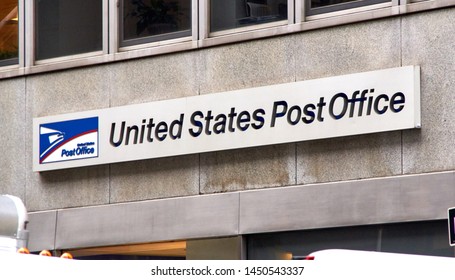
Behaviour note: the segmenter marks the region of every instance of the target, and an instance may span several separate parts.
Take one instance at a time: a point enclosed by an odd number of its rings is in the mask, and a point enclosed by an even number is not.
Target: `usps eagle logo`
[[[98,117],[93,117],[81,119],[64,121],[51,123],[41,124],[39,128],[39,152],[40,150],[39,160],[40,164],[97,157],[98,157]]]

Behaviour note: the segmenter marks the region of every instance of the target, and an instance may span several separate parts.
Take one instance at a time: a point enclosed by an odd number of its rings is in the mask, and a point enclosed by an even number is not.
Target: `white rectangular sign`
[[[416,128],[420,128],[420,71],[418,65],[376,71],[247,89],[162,101],[39,118],[33,119],[33,171],[42,171],[163,157],[259,146],[361,134]]]

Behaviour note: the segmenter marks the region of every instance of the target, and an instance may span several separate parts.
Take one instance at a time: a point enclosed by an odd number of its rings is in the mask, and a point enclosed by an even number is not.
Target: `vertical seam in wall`
[[[297,82],[297,64],[296,60],[297,42],[297,35],[292,35],[293,37],[292,52],[293,50],[293,66],[294,82]],[[297,185],[298,171],[298,165],[297,167],[298,157],[297,148],[298,142],[294,143],[294,156],[295,160],[294,164],[295,164],[294,184]],[[295,16],[294,14],[294,18],[295,20]]]
[[[112,86],[111,88],[113,76],[112,71],[112,66],[108,65],[109,79],[108,88],[109,96],[108,107],[111,108],[112,106]],[[108,204],[111,204],[111,186],[112,176],[112,172],[111,168],[112,164],[108,164]],[[108,45],[108,51],[110,47]]]
[[[199,194],[202,194],[201,185],[201,155],[199,152],[198,157],[198,184]]]
[[[404,49],[403,40],[403,19],[401,15],[399,22],[399,30],[400,50],[399,48],[400,54],[399,52],[400,58],[400,65],[402,68],[403,64],[403,47]],[[404,132],[402,131],[400,132],[401,140],[401,174],[404,174]]]
[[[56,247],[57,240],[58,220],[58,214],[59,210],[56,210],[55,219],[55,226],[54,235],[53,246],[53,250],[54,250],[58,249]]]
[[[241,217],[240,213],[241,207],[241,192],[238,192],[238,210],[237,227],[237,235],[240,235],[240,221]]]
[[[108,204],[111,204],[111,173],[112,175],[111,168],[111,164],[109,164],[108,167]]]
[[[202,52],[198,50],[197,55],[196,70],[197,90],[197,96],[199,96],[201,91],[201,82],[200,84],[201,78],[201,69],[200,65],[202,56]],[[201,153],[199,153],[198,156],[198,193],[201,194],[202,194],[201,185]]]
[[[295,148],[294,146],[295,157],[294,155],[295,159],[295,169],[294,180],[294,184],[297,185],[297,174],[298,170],[297,161],[298,163],[297,158],[298,154],[297,149],[297,143],[294,144]]]
[[[297,80],[297,68],[296,70],[297,64],[296,60],[297,42],[297,35],[293,34],[295,35],[290,35],[293,36],[293,42],[292,46],[293,56],[292,54],[293,60],[293,72],[294,76],[293,78],[295,83]]]
[[[401,174],[404,175],[404,146],[403,135],[403,131],[401,131],[401,159]]]
[[[403,24],[403,19],[401,15],[400,19],[399,23],[400,23],[399,29],[399,33],[400,47],[400,54],[399,52],[400,58],[400,66],[403,66],[403,34],[403,27],[402,22]]]

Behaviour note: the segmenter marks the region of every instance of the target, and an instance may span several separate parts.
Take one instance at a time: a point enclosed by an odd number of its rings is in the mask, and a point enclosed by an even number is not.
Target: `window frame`
[[[21,0],[26,2],[25,11],[26,17],[31,19],[26,22],[25,40],[28,42],[26,45],[25,63],[26,67],[29,67],[41,65],[46,65],[56,63],[60,63],[85,58],[93,58],[91,57],[106,55],[109,51],[108,46],[109,34],[108,36],[109,24],[109,17],[105,16],[109,14],[109,0],[101,0],[102,4],[102,10],[101,14],[102,26],[101,50],[70,55],[61,56],[44,59],[36,59],[36,30],[36,0],[29,1]]]
[[[211,0],[202,0],[203,4],[203,8],[199,14],[201,18],[200,23],[204,28],[200,33],[203,37],[199,39],[204,39],[223,36],[228,35],[248,32],[253,31],[285,26],[290,25],[295,23],[295,3],[301,0],[287,0],[287,19],[266,23],[255,24],[243,27],[231,28],[225,30],[215,31],[210,31],[211,17],[210,9],[211,7]]]
[[[24,47],[23,49],[24,43],[24,39],[22,35],[23,34],[24,26],[24,1],[26,0],[17,0],[18,26],[18,56],[13,58],[6,59],[0,60],[0,68],[3,69],[14,69],[19,67],[23,67],[23,59]]]
[[[198,33],[198,4],[199,0],[191,0],[191,25],[190,30],[180,31],[169,33],[127,40],[123,40],[123,22],[121,18],[123,14],[123,4],[124,0],[118,0],[118,5],[115,11],[111,11],[112,16],[111,17],[115,19],[110,22],[113,31],[111,34],[113,39],[111,42],[111,53],[118,53],[141,49],[151,48],[165,45],[169,45],[194,41],[197,41]],[[182,33],[186,36],[176,37],[170,34]],[[163,39],[154,40],[157,38],[161,38]]]
[[[192,0],[192,36],[175,40],[159,41],[154,43],[142,44],[120,48],[119,39],[118,17],[119,13],[117,0],[102,0],[103,6],[103,42],[102,51],[52,59],[36,61],[34,51],[35,46],[34,39],[34,1],[18,0],[19,30],[19,54],[17,63],[8,63],[0,64],[0,79],[22,76],[38,73],[113,62],[191,50],[226,44],[243,42],[243,41],[289,34],[369,20],[385,18],[393,16],[400,16],[413,13],[438,9],[455,7],[455,0],[390,0],[385,7],[381,4],[350,9],[313,16],[305,16],[305,9],[304,0],[288,0],[288,21],[281,24],[268,26],[260,24],[243,30],[234,29],[218,33],[210,33],[209,26],[209,17],[208,0]]]
[[[354,0],[349,2],[331,5],[326,6],[324,7],[310,8],[312,0],[301,0],[304,1],[305,11],[305,17],[310,21],[311,17],[315,18],[315,16],[320,16],[324,15],[335,16],[334,12],[340,14],[346,13],[372,9],[379,8],[383,8],[388,7],[392,5],[392,0]]]

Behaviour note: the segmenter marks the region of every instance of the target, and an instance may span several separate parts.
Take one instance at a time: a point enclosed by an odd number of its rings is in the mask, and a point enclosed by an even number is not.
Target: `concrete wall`
[[[454,7],[428,12],[365,22],[210,48],[89,67],[9,79],[0,80],[0,118],[2,153],[0,160],[0,193],[15,194],[23,199],[29,211],[37,211],[128,202],[133,201],[289,186],[455,170],[455,125],[451,118],[455,113],[455,36]],[[125,163],[38,173],[32,172],[32,118],[37,117],[203,94],[388,68],[404,65],[421,65],[422,129],[297,143]]]
[[[2,146],[1,150],[2,154],[0,157],[0,193],[15,195],[25,200],[26,172],[26,133],[27,129],[26,112],[26,94],[25,92],[26,84],[23,78],[6,80],[0,82],[0,142]]]

